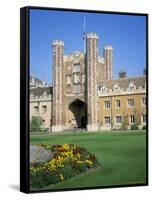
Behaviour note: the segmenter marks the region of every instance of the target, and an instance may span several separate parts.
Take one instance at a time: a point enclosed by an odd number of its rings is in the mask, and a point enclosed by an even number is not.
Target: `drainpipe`
[[[38,99],[38,117],[40,117],[40,101]]]
[[[110,97],[111,101],[111,131],[113,127],[112,126],[112,116],[113,118],[112,113],[112,96]]]

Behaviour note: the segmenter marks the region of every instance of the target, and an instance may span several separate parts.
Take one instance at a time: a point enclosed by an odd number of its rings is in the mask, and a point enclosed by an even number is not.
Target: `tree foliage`
[[[123,119],[122,124],[120,129],[125,130],[129,129],[128,128],[129,123],[128,118],[128,114],[124,113],[123,114]]]
[[[30,123],[30,131],[33,132],[41,131],[42,119],[41,117],[33,116],[32,117]]]

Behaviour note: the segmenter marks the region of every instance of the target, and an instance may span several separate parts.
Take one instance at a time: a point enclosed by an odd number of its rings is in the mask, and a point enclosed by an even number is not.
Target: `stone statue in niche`
[[[71,81],[70,76],[67,76],[67,83],[65,84],[70,85],[71,85]]]
[[[82,83],[85,83],[85,74],[82,74]]]
[[[80,82],[79,73],[74,73],[74,84],[79,84]]]

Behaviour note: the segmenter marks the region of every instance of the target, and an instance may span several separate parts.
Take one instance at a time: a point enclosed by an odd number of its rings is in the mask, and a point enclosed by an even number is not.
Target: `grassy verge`
[[[97,170],[92,172],[86,173],[80,176],[74,177],[70,179],[54,185],[50,185],[47,189],[73,188],[82,187],[88,187],[107,186],[118,185],[141,184],[146,184],[146,131],[114,131],[112,132],[101,132],[89,133],[87,132],[71,134],[69,133],[59,134],[35,135],[31,135],[30,140],[31,144],[46,144],[50,145],[55,144],[62,144],[66,143],[73,144],[84,147],[90,152],[96,155],[97,159],[103,167],[103,168]]]

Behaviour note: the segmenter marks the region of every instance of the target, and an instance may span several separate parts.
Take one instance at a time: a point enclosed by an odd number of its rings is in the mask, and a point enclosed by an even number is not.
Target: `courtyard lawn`
[[[102,168],[97,169],[94,171],[82,174],[65,181],[49,186],[44,189],[52,189],[84,187],[91,187],[119,185],[144,184],[146,184],[146,131],[115,131],[111,132],[90,132],[74,133],[72,134],[68,133],[61,134],[33,135],[30,136],[30,144],[48,144],[50,145],[67,143],[72,144],[86,148],[89,152],[93,152],[102,166]]]

